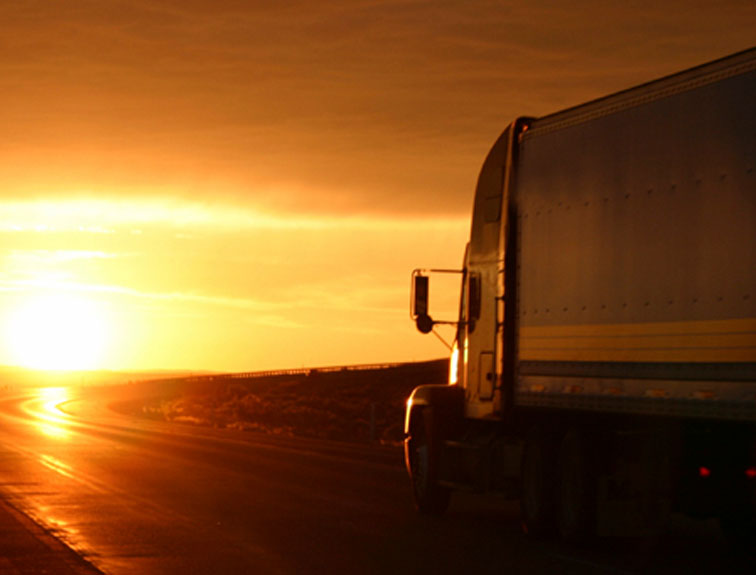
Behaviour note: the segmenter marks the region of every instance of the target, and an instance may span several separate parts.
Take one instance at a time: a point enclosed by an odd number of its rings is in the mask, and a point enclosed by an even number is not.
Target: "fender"
[[[409,438],[413,416],[421,409],[433,408],[434,413],[434,420],[444,427],[439,430],[441,437],[450,437],[464,416],[464,406],[465,390],[459,386],[434,384],[435,385],[422,385],[413,390],[407,402],[404,431],[405,438]]]
[[[462,426],[464,414],[464,406],[465,390],[459,386],[439,385],[423,385],[414,389],[407,402],[405,421],[405,437],[404,441],[405,463],[408,471],[412,477],[411,455],[414,449],[413,444],[412,430],[416,429],[415,424],[416,419],[421,422],[424,437],[430,449],[431,467],[436,468],[441,457],[443,441],[455,435]]]

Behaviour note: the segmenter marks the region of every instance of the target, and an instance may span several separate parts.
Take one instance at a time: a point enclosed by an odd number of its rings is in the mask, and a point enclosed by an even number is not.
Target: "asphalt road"
[[[584,550],[526,538],[520,531],[516,502],[504,502],[471,495],[456,496],[449,513],[441,519],[415,515],[399,449],[207,429],[135,419],[111,411],[107,406],[116,397],[88,390],[31,390],[21,394],[0,396],[0,494],[104,572],[115,575],[245,573],[276,574],[323,573],[334,574],[461,573],[644,573],[753,572],[754,566],[731,554],[714,523],[677,519],[668,533],[651,541],[610,541]]]

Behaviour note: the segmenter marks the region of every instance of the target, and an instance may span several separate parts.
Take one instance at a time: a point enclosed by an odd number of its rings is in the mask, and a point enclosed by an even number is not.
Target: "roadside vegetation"
[[[131,414],[165,421],[285,435],[360,442],[374,441],[389,444],[396,444],[402,441],[405,402],[414,387],[421,384],[446,382],[448,366],[446,360],[431,361],[365,369],[344,368],[323,370],[313,369],[306,373],[276,374],[243,378],[218,375],[178,379],[155,380],[131,385],[140,387],[143,393],[135,394],[138,399],[120,402],[114,408]]]

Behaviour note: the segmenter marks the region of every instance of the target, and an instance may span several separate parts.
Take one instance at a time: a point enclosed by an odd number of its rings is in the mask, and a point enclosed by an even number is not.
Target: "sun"
[[[31,296],[10,312],[6,326],[8,348],[16,365],[43,370],[87,370],[100,368],[108,340],[107,322],[103,312],[96,302],[75,294],[62,293]]]

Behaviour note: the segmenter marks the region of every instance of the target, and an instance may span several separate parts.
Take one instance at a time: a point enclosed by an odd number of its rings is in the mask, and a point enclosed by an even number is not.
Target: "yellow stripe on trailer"
[[[708,321],[613,324],[537,326],[524,326],[520,328],[519,347],[519,358],[526,361],[597,361],[648,362],[756,362],[756,318]]]

